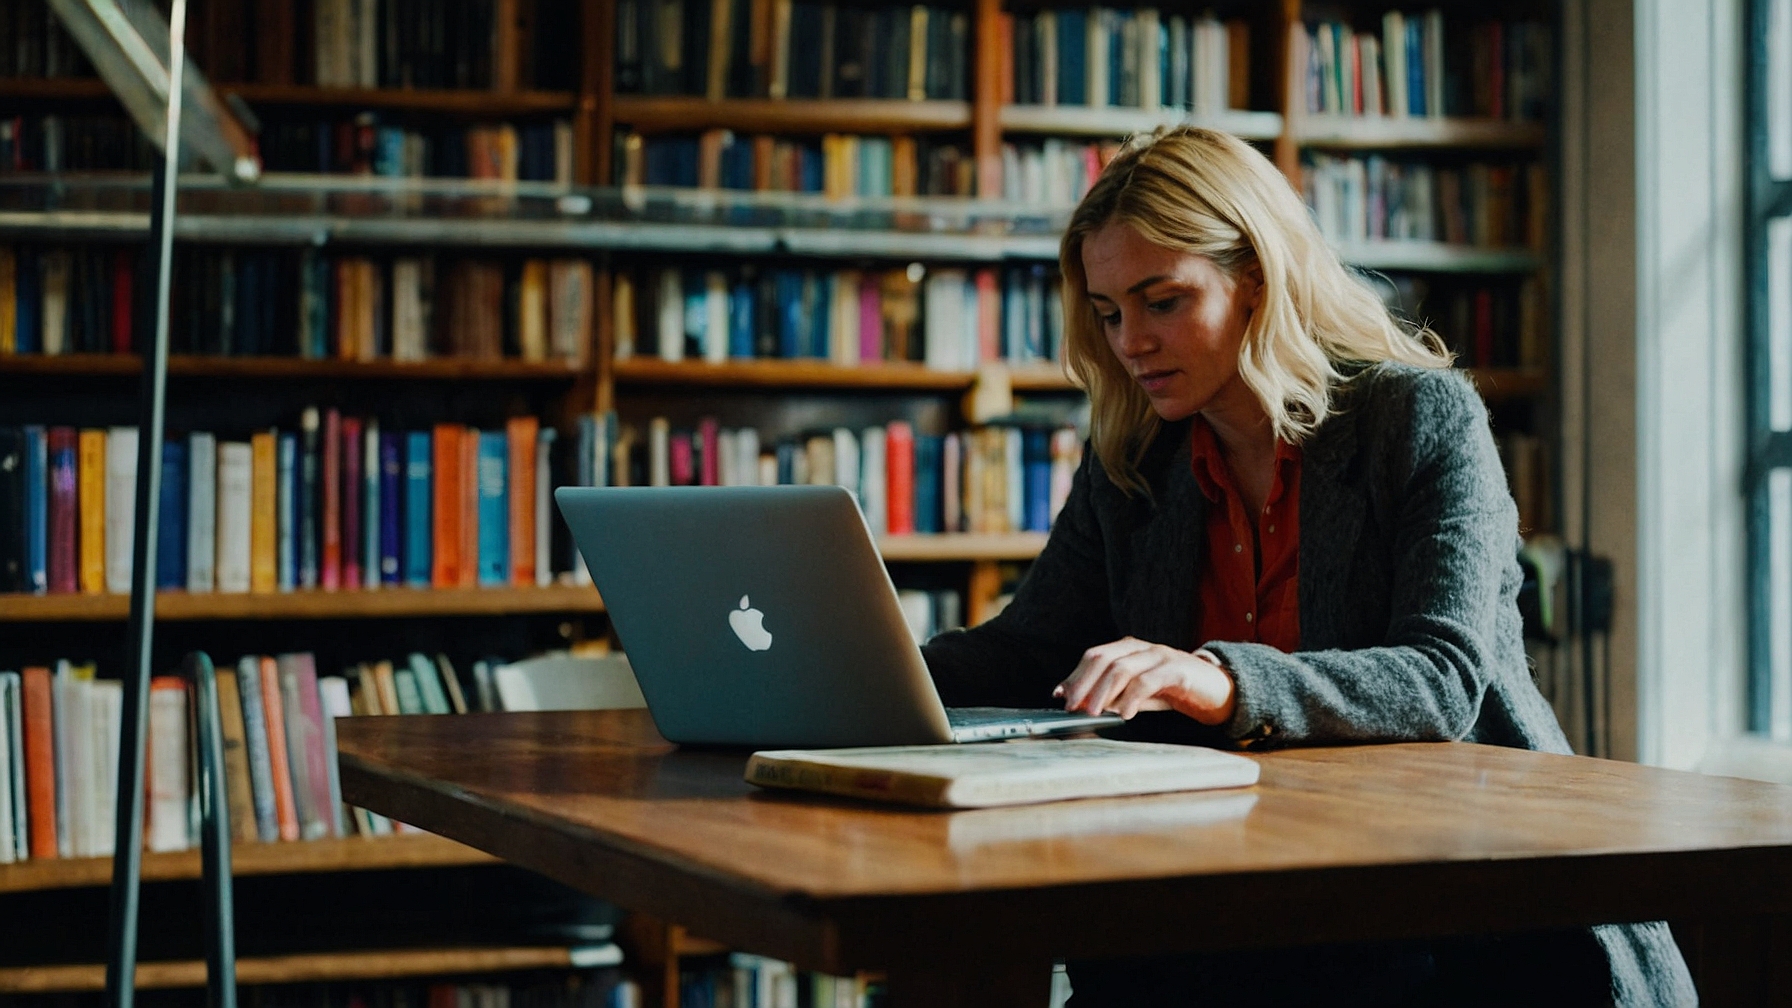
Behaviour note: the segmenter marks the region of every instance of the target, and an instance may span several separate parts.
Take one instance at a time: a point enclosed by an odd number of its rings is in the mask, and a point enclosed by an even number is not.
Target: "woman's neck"
[[[1274,481],[1276,436],[1268,415],[1254,395],[1241,379],[1233,379],[1200,413],[1215,434],[1226,463],[1253,513],[1263,509]]]

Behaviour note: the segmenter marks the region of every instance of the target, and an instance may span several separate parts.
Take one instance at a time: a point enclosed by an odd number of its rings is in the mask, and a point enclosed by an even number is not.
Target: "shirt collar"
[[[1230,470],[1226,463],[1217,437],[1203,416],[1195,414],[1190,425],[1191,470],[1202,492],[1211,502],[1217,503],[1238,493]],[[1277,474],[1271,493],[1271,501],[1280,497],[1289,462],[1299,465],[1301,456],[1300,447],[1277,438],[1275,451]]]

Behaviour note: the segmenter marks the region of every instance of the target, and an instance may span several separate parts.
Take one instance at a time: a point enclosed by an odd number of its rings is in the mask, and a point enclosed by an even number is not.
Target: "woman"
[[[1092,400],[1091,445],[1047,545],[1004,613],[980,627],[935,638],[924,651],[944,701],[953,705],[1063,706],[1126,715],[1132,736],[1236,746],[1459,739],[1567,753],[1565,737],[1529,675],[1518,610],[1517,520],[1479,398],[1431,333],[1400,324],[1330,251],[1287,181],[1253,148],[1221,132],[1183,128],[1134,141],[1109,165],[1074,213],[1060,248],[1069,360]],[[1695,999],[1686,969],[1663,923],[1501,938],[1072,965],[1073,1005],[1287,1003],[1683,1004]]]

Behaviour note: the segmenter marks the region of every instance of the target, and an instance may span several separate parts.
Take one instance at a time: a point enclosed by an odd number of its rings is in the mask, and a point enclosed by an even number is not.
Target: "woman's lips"
[[[1141,373],[1134,378],[1142,388],[1149,394],[1156,394],[1165,389],[1178,373],[1174,370],[1159,370]]]

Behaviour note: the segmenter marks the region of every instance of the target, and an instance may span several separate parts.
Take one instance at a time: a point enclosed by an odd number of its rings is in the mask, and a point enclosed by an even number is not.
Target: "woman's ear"
[[[1263,304],[1265,293],[1264,277],[1260,263],[1253,262],[1246,270],[1244,275],[1248,283],[1252,285],[1250,304],[1253,311],[1260,309]]]

